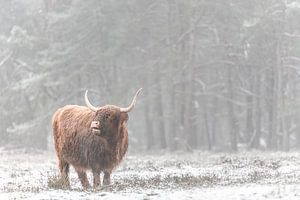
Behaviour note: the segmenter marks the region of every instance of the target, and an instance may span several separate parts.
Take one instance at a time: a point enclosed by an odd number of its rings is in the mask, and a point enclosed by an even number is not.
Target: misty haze
[[[300,199],[300,0],[91,0],[87,1],[73,0],[0,0],[0,199],[188,199],[243,200]]]

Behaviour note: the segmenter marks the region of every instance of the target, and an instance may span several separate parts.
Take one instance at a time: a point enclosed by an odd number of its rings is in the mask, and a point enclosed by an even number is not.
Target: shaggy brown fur
[[[68,105],[57,110],[53,116],[52,122],[55,146],[55,148],[59,162],[59,169],[61,174],[62,182],[64,183],[63,187],[69,188],[70,184],[68,175],[69,171],[69,165],[72,165],[77,173],[83,187],[88,189],[90,186],[86,173],[87,170],[91,170],[94,177],[93,186],[97,187],[101,185],[100,180],[100,173],[104,172],[103,184],[105,185],[110,184],[110,175],[112,171],[122,160],[127,150],[128,144],[128,134],[126,124],[128,117],[127,113],[120,112],[120,108],[115,106],[109,105],[101,107],[95,112],[91,111],[88,107],[73,105]],[[94,133],[90,126],[92,121],[100,121],[100,135]]]

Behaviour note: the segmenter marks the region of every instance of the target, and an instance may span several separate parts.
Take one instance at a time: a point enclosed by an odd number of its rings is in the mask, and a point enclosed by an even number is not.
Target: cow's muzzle
[[[101,135],[100,126],[100,122],[98,121],[92,121],[91,124],[91,126],[90,126],[92,130],[92,134],[93,133],[97,135]]]

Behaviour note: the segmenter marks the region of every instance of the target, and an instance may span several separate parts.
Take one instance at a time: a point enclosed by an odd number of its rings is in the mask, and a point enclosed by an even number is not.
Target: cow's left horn
[[[86,90],[85,95],[85,102],[88,108],[89,108],[93,111],[96,112],[97,110],[97,108],[92,105],[89,100],[87,96],[88,90]]]
[[[126,108],[120,108],[120,111],[123,112],[129,112],[133,109],[136,102],[136,99],[139,93],[141,92],[142,88],[140,88],[136,93],[130,105]]]

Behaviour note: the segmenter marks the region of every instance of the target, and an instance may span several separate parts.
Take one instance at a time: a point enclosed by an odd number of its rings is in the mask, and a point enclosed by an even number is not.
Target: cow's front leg
[[[100,171],[94,170],[92,171],[93,175],[93,188],[95,189],[100,187],[101,186],[100,177]]]
[[[103,185],[110,185],[111,182],[110,179],[111,172],[104,171]]]
[[[79,178],[83,188],[86,189],[90,188],[90,186],[87,176],[86,171],[80,170],[82,169],[76,169],[75,167],[75,171],[76,171],[78,175],[78,179]]]

